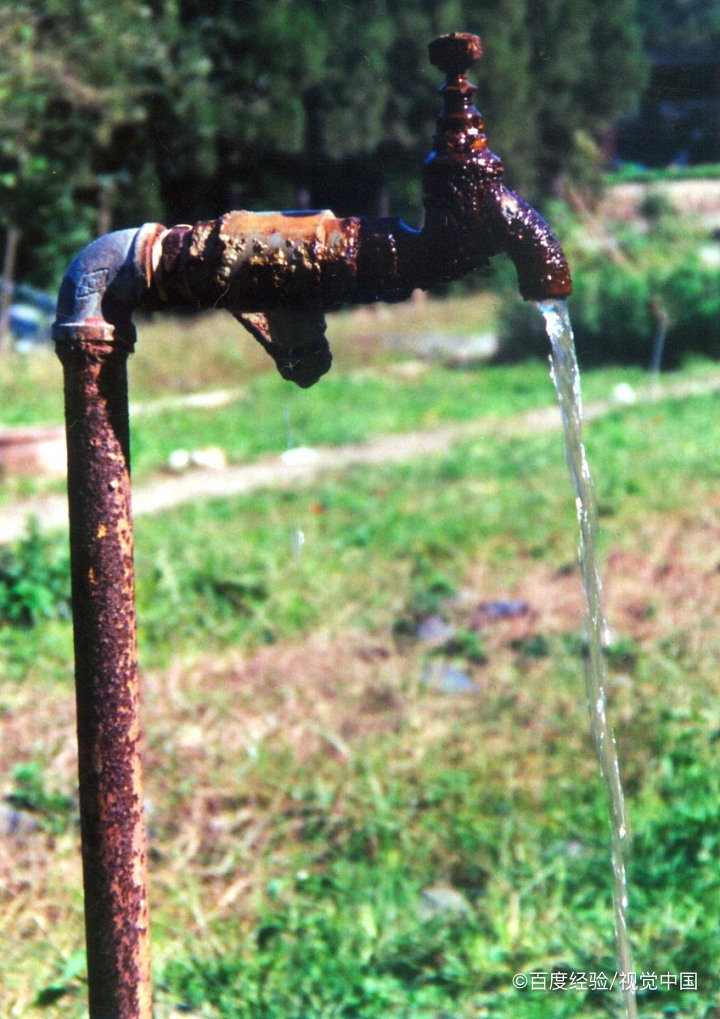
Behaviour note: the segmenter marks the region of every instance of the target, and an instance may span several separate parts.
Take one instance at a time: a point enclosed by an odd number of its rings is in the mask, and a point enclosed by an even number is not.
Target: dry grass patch
[[[474,694],[451,696],[434,692],[426,683],[427,667],[439,652],[413,637],[398,640],[390,631],[313,632],[307,639],[263,647],[250,654],[182,662],[143,677],[145,764],[156,968],[199,948],[222,951],[229,924],[238,939],[253,928],[273,881],[294,874],[303,851],[321,873],[326,854],[343,851],[369,809],[372,787],[381,799],[391,787],[407,787],[408,826],[425,823],[418,805],[437,768],[471,770],[483,791],[522,816],[541,815],[554,786],[579,799],[597,781],[585,710],[580,655],[583,609],[577,570],[527,558],[507,565],[478,558],[468,571],[462,593],[447,599],[442,612],[454,626],[481,633],[487,661],[460,663],[477,688]],[[718,617],[720,607],[717,562],[720,515],[709,502],[694,515],[653,514],[642,521],[631,540],[610,551],[607,570],[609,614],[613,628],[638,651],[614,661],[610,704],[619,729],[622,763],[631,790],[637,789],[662,750],[654,721],[664,706],[709,712],[717,695]],[[78,833],[72,821],[57,833],[40,826],[4,837],[0,845],[0,897],[3,913],[4,980],[0,1001],[2,1015],[30,1017],[36,993],[53,982],[68,956],[83,946]],[[75,781],[74,711],[71,692],[65,687],[6,687],[0,724],[0,768],[7,777],[20,762],[39,764],[47,790],[72,791]],[[438,880],[450,882],[458,868],[456,851],[440,833],[431,854]],[[524,602],[527,610],[492,620],[480,606],[496,598]],[[70,1016],[83,1014],[80,991],[44,1014]],[[675,670],[683,684],[664,690],[657,681]]]

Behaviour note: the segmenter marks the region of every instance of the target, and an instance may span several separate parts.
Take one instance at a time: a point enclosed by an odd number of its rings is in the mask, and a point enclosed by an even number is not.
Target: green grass
[[[203,1014],[239,1019],[247,1017],[364,1016],[583,1016],[619,1015],[617,998],[597,990],[513,990],[514,973],[556,974],[616,972],[611,946],[605,806],[599,793],[565,775],[537,801],[509,791],[506,777],[491,772],[483,752],[457,755],[470,746],[476,722],[468,720],[413,768],[396,762],[397,744],[355,765],[321,796],[317,777],[301,776],[294,802],[309,820],[294,837],[296,849],[282,876],[267,882],[263,906],[252,928],[240,938],[230,928],[217,934],[233,950],[213,953],[196,951],[167,965],[162,980],[163,992],[191,1006],[211,1008]],[[710,862],[717,848],[718,800],[707,796],[711,773],[719,762],[696,731],[654,766],[635,805],[637,866],[631,877],[631,898],[642,921],[636,957],[639,973],[656,973],[656,986],[639,995],[641,1015],[703,1016],[717,990],[716,960],[720,942],[705,903],[716,900],[720,884]],[[434,916],[422,912],[422,891],[440,875],[464,896],[465,909]],[[661,988],[661,975],[698,972],[698,992]],[[686,795],[697,782],[706,795]],[[661,735],[671,740],[677,733],[670,724]],[[684,798],[679,812],[672,800],[678,794]]]
[[[502,561],[510,579],[522,573],[526,559],[572,561],[574,553],[573,512],[558,433],[504,440],[492,431],[428,461],[378,469],[356,468],[304,491],[261,491],[239,498],[195,502],[158,518],[140,518],[136,524],[137,589],[141,647],[147,666],[163,665],[180,640],[220,650],[239,641],[251,646],[287,638],[321,624],[340,626],[351,616],[370,629],[402,607],[404,587],[414,578],[445,574],[453,586],[459,585],[468,560],[480,553],[492,561]],[[720,456],[711,425],[718,401],[711,395],[618,410],[588,427],[588,449],[596,476],[599,506],[607,529],[620,531],[648,513],[680,511],[688,499],[701,501],[720,479]],[[67,641],[57,639],[63,624],[54,621],[28,645],[26,631],[9,628],[0,631],[7,669],[14,675],[25,661],[30,668],[47,668],[46,654],[66,656]],[[293,536],[299,527],[306,538],[300,557],[293,552]],[[42,570],[33,597],[43,603]],[[56,589],[57,564],[47,570]],[[66,540],[58,537],[56,559]]]
[[[517,643],[509,666],[511,679],[490,690],[478,709],[449,716],[431,741],[415,732],[409,716],[392,735],[369,738],[340,755],[298,757],[283,743],[263,749],[231,779],[230,805],[254,804],[268,818],[263,883],[239,921],[223,915],[211,923],[203,944],[178,946],[165,905],[157,909],[158,996],[223,1019],[352,1016],[597,1016],[618,1013],[617,998],[598,991],[533,992],[512,989],[513,973],[614,972],[605,806],[583,721],[580,640],[570,632],[542,634],[542,654]],[[268,492],[187,507],[159,520],[143,519],[137,525],[140,637],[144,667],[167,667],[172,659],[287,640],[312,630],[383,632],[410,612],[443,606],[477,556],[511,588],[534,563],[571,564],[575,544],[572,505],[557,434],[464,444],[422,465],[351,471],[308,492]],[[703,1017],[717,987],[718,932],[710,902],[717,901],[718,755],[700,688],[712,682],[687,651],[660,642],[619,654],[620,673],[630,661],[634,693],[629,705],[619,735],[635,830],[635,862],[631,872],[633,931],[639,972],[698,972],[700,990],[663,989],[641,995],[643,1016]],[[649,514],[682,513],[710,498],[720,479],[720,454],[712,438],[716,398],[699,397],[617,412],[587,429],[591,459],[598,476],[605,529],[620,543]],[[432,915],[422,910],[424,888],[449,885],[464,897],[462,911]],[[34,631],[28,682],[52,665],[55,629]],[[687,685],[681,697],[658,691],[658,676],[674,674]],[[301,557],[291,554],[291,532],[302,525],[307,537]],[[486,669],[459,648],[462,666],[478,676]],[[704,653],[716,661],[719,639],[709,635]],[[200,870],[220,863],[210,845]],[[4,655],[20,652],[7,635],[4,629]]]
[[[137,352],[130,360],[130,400],[146,405],[132,416],[133,476],[137,482],[166,467],[170,453],[177,449],[194,450],[209,446],[221,446],[230,462],[239,463],[295,446],[360,442],[381,434],[484,418],[498,418],[555,402],[544,359],[501,368],[457,370],[433,361],[404,372],[409,356],[401,346],[416,332],[465,334],[492,329],[494,309],[488,294],[453,301],[451,305],[433,300],[420,309],[401,306],[388,318],[353,312],[330,317],[329,333],[336,361],[329,375],[308,392],[281,381],[265,354],[226,314],[178,321],[160,319],[140,324]],[[53,353],[49,350],[30,355],[8,354],[0,362],[0,425],[62,424],[62,371]],[[620,380],[640,387],[646,382],[640,369],[608,369],[585,376],[585,399],[606,398]],[[230,403],[217,408],[162,407],[169,392],[177,394],[230,390]],[[9,479],[0,495],[3,501],[62,486],[55,482]]]
[[[717,180],[720,176],[720,164],[711,164],[682,167],[666,167],[650,169],[633,164],[628,164],[620,169],[605,175],[605,182],[610,185],[624,183],[664,183],[679,180]]]
[[[554,401],[544,363],[468,373],[433,367],[414,385],[354,346],[336,374],[305,395],[270,377],[242,379],[243,397],[222,412],[164,413],[133,428],[137,473],[148,475],[174,445],[197,447],[224,438],[237,459],[296,445],[359,440],[372,434],[486,414],[488,431],[422,463],[348,470],[301,491],[267,491],[189,506],[136,522],[138,605],[146,719],[146,782],[150,813],[152,914],[158,1018],[177,1013],[218,1019],[494,1019],[621,1016],[618,996],[590,990],[536,991],[513,989],[514,973],[614,973],[607,820],[583,702],[583,635],[580,620],[544,614],[556,586],[575,582],[576,524],[559,433],[510,436],[497,426],[505,415]],[[716,562],[720,452],[715,438],[718,398],[706,395],[619,409],[587,426],[588,455],[597,481],[609,591],[645,557],[657,565],[647,586],[624,599],[627,626],[612,647],[610,699],[635,836],[630,870],[631,930],[638,971],[659,975],[698,972],[699,990],[658,989],[639,996],[642,1018],[710,1019],[718,994],[718,731]],[[22,753],[3,777],[13,803],[35,812],[42,824],[29,843],[30,868],[42,857],[59,876],[52,901],[33,901],[0,938],[11,958],[21,956],[33,994],[11,1015],[81,1016],[84,1012],[79,894],[59,886],[78,847],[60,741],[67,719],[53,715],[56,691],[70,693],[71,637],[56,574],[66,538],[32,539],[6,564],[31,563],[34,585],[20,592],[36,610],[0,627],[1,720],[11,738],[22,696],[31,696],[34,720]],[[536,576],[531,617],[519,630],[472,626],[462,598],[512,597]],[[433,694],[423,678],[438,661],[459,668],[479,685],[476,698]],[[429,650],[416,640],[412,624],[435,612],[458,626],[457,640]],[[618,380],[640,381],[640,374],[592,372],[583,380],[586,400],[605,396]],[[428,888],[453,889],[455,908],[437,912],[428,907]],[[706,598],[686,605],[688,574]],[[292,653],[308,641],[307,658],[293,664]],[[136,388],[152,397],[152,372]],[[300,555],[292,538],[299,528],[306,538]],[[688,535],[697,535],[699,551],[684,547]]]

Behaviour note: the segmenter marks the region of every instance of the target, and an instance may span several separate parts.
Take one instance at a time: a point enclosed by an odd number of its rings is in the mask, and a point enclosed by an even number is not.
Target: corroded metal
[[[515,264],[521,296],[535,301],[565,297],[573,290],[568,265],[559,243],[541,216],[503,182],[503,163],[488,147],[482,117],[473,104],[475,89],[465,73],[482,52],[479,38],[465,33],[438,37],[430,46],[430,59],[446,75],[433,147],[423,166],[425,221],[422,230],[411,229],[399,218],[336,217],[331,211],[271,213],[230,211],[218,219],[168,228],[150,222],[137,231],[118,231],[90,244],[69,268],[59,294],[57,323],[73,324],[98,314],[112,324],[126,325],[137,308],[227,309],[258,339],[276,361],[282,375],[304,387],[311,385],[331,366],[323,313],[347,305],[407,299],[413,291],[457,280],[504,251]]]
[[[503,185],[503,161],[488,148],[482,116],[472,103],[476,87],[468,81],[466,72],[482,54],[480,38],[468,34],[457,33],[436,38],[429,46],[430,61],[447,76],[441,91],[444,99],[444,108],[438,119],[433,149],[423,165],[428,248],[435,252],[433,268],[438,278],[456,279],[499,252],[507,254],[515,265],[521,294],[527,301],[567,297],[572,291],[570,271],[560,244],[543,218],[517,194]]]
[[[233,211],[214,221],[175,227],[158,237],[155,243],[152,278],[153,293],[160,303],[180,303],[200,308],[214,306],[219,300],[224,307],[249,311],[265,310],[270,307],[338,307],[347,302],[355,272],[358,220],[338,220],[332,212],[308,213],[264,213]]]
[[[154,234],[149,293],[145,302],[154,307],[179,304],[195,308],[226,307],[239,317],[246,313],[266,313],[277,308],[319,312],[349,304],[406,299],[415,288],[427,288],[462,277],[504,251],[515,263],[521,295],[534,300],[568,296],[572,288],[569,269],[560,245],[546,222],[518,195],[503,184],[503,163],[488,147],[481,115],[473,104],[475,86],[468,81],[466,71],[481,54],[480,40],[473,35],[457,34],[437,38],[430,46],[430,59],[447,77],[441,91],[445,105],[438,119],[433,148],[423,167],[425,226],[415,231],[399,219],[336,218],[330,210],[312,213],[278,213],[230,212],[218,220],[178,227]]]
[[[57,351],[64,368],[68,458],[68,478],[81,820],[90,1019],[151,1019],[151,999],[145,832],[143,810],[132,532],[130,511],[129,438],[126,364],[135,339],[132,327],[122,331],[101,320],[89,319],[81,326],[56,329]]]

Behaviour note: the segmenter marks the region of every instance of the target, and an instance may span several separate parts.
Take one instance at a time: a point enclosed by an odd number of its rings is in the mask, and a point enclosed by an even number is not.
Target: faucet
[[[53,333],[64,373],[80,803],[90,1019],[152,1019],[146,847],[143,807],[131,502],[127,362],[135,341],[135,310],[227,308],[268,350],[283,376],[306,388],[331,367],[323,312],[348,304],[403,300],[415,289],[457,279],[502,251],[515,263],[522,297],[535,300],[564,297],[572,291],[569,269],[559,244],[542,218],[502,182],[502,162],[489,150],[466,71],[482,52],[479,38],[456,33],[433,41],[429,58],[446,76],[434,145],[424,164],[425,224],[417,231],[398,219],[337,218],[331,211],[278,213],[230,212],[213,221],[167,228],[155,223],[110,233],[89,244],[70,265],[61,284]]]
[[[467,70],[483,54],[479,37],[458,32],[435,39],[429,46],[430,61],[446,76],[433,148],[423,165],[425,222],[422,230],[412,229],[400,218],[337,217],[330,211],[267,213],[231,211],[216,220],[166,228],[158,223],[110,234],[90,244],[71,265],[61,286],[53,335],[60,342],[88,319],[99,319],[128,333],[134,309],[226,307],[274,358],[283,376],[307,388],[329,369],[332,360],[325,333],[324,312],[348,305],[406,299],[415,290],[459,279],[503,251],[515,263],[521,297],[537,301],[568,296],[572,289],[570,271],[559,243],[542,217],[503,182],[503,163],[488,147],[481,113],[473,105],[475,86],[468,81]]]

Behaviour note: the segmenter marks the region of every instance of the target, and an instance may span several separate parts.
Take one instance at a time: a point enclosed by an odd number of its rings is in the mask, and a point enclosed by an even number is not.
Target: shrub
[[[562,238],[573,274],[574,290],[569,302],[579,360],[584,367],[613,363],[650,366],[660,325],[658,308],[667,315],[667,330],[662,367],[676,367],[691,353],[720,358],[720,267],[715,258],[702,259],[702,236],[678,224],[676,216],[658,207],[650,219],[646,233],[633,225],[618,227],[616,237],[598,236],[596,229],[558,209],[553,211],[551,220]],[[542,322],[531,307],[518,302],[516,293],[509,291],[500,315],[498,360],[509,361],[548,355]]]
[[[43,619],[66,618],[70,615],[69,567],[67,552],[61,551],[57,541],[41,534],[37,522],[33,520],[29,526],[28,535],[13,545],[0,549],[0,624],[28,627],[36,626]]]

